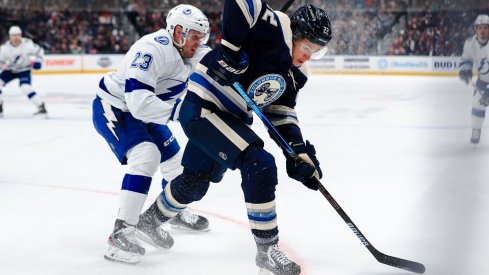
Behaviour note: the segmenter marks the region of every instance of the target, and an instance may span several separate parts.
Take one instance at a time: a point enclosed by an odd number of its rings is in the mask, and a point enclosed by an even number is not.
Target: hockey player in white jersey
[[[465,42],[460,66],[459,77],[468,84],[472,81],[473,68],[475,65],[478,75],[475,85],[475,88],[473,96],[472,113],[472,119],[471,123],[472,129],[471,143],[476,144],[480,142],[481,130],[486,111],[486,108],[489,104],[489,47],[488,43],[489,39],[489,15],[479,15],[475,21],[475,30],[476,34]]]
[[[103,136],[122,165],[127,164],[127,171],[122,182],[120,207],[113,231],[109,238],[109,248],[104,257],[109,260],[132,264],[140,262],[145,252],[137,238],[149,243],[157,248],[171,248],[174,240],[161,226],[161,222],[149,211],[141,215],[153,176],[159,168],[163,176],[163,187],[182,172],[180,147],[167,125],[170,120],[174,121],[178,119],[180,98],[186,92],[188,78],[202,57],[211,50],[205,45],[209,36],[209,23],[205,15],[198,9],[192,6],[181,4],[172,9],[166,18],[167,28],[156,31],[141,38],[130,48],[118,70],[107,74],[100,81],[97,96],[93,103],[93,121],[97,132]],[[169,222],[172,224],[196,231],[208,231],[208,220],[204,217],[189,212],[185,212]]]
[[[9,30],[9,40],[0,46],[0,117],[3,117],[3,104],[2,87],[14,79],[19,79],[19,84],[21,92],[25,94],[28,98],[38,109],[33,115],[46,117],[47,113],[44,102],[38,94],[33,90],[31,76],[31,69],[41,69],[44,54],[44,50],[30,39],[22,37],[22,30],[17,26],[12,26]]]

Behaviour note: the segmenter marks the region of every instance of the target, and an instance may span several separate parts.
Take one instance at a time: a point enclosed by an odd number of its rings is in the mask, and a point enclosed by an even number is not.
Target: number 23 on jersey
[[[133,61],[130,66],[132,68],[138,68],[145,71],[148,70],[152,62],[152,60],[153,58],[151,54],[145,53],[137,52],[135,57]]]

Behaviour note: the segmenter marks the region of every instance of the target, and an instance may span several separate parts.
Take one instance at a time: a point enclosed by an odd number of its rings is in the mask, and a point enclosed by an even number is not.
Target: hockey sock
[[[124,220],[129,224],[134,225],[138,223],[139,217],[142,211],[149,189],[151,182],[151,177],[147,177],[143,176],[126,174],[123,180],[121,193],[120,200],[120,207],[118,215],[118,219]]]

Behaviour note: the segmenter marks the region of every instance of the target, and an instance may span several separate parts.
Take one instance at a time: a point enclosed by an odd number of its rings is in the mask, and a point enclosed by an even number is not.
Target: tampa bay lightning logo
[[[248,94],[253,100],[259,108],[266,106],[273,102],[283,94],[286,88],[286,82],[284,78],[280,75],[276,74],[268,74],[260,77],[253,81],[249,87]]]
[[[489,60],[487,58],[483,58],[480,63],[478,67],[479,76],[480,75],[485,75],[489,74]]]
[[[154,38],[155,41],[163,45],[168,45],[169,43],[169,38],[165,36],[158,36]]]
[[[183,10],[183,14],[187,15],[191,14],[191,9],[187,9],[189,8]]]

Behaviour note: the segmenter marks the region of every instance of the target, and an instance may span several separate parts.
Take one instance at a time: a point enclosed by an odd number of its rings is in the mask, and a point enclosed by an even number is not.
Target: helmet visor
[[[300,46],[299,46],[301,51],[307,54],[312,58],[310,59],[316,60],[320,59],[324,56],[327,51],[327,47],[325,46],[321,46],[317,44],[313,43],[309,41],[307,42],[303,40],[300,44]]]
[[[188,34],[186,36],[186,40],[194,41],[199,40],[200,40],[200,44],[203,45],[207,43],[209,38],[209,32],[205,32],[205,33],[195,30],[190,30]]]

